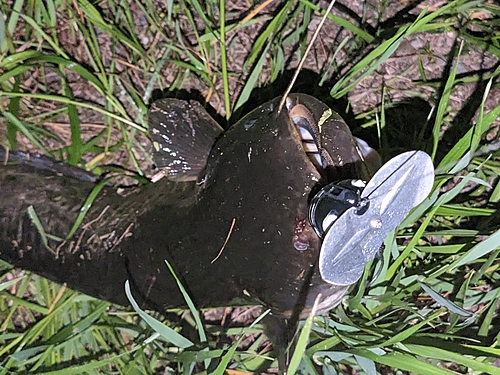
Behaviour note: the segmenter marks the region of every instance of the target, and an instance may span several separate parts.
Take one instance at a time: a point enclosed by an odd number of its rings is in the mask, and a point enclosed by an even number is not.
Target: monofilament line
[[[301,70],[310,51],[316,40],[323,25],[331,11],[336,0],[332,0],[329,5],[326,11],[314,33],[311,40],[308,45],[304,54],[285,92],[279,104],[278,110],[278,114],[280,113],[285,103],[287,97],[291,91],[294,84]]]

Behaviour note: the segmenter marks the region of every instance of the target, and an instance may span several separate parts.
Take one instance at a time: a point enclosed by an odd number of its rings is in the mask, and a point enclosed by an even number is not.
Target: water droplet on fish
[[[245,130],[248,130],[256,123],[257,119],[252,119],[254,120],[250,120],[245,123],[244,123],[243,127],[244,125]]]

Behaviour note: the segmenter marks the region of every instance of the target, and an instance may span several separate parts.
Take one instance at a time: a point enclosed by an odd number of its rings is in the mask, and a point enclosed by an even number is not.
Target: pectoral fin
[[[148,115],[149,133],[153,143],[153,160],[158,169],[164,169],[166,178],[175,181],[184,181],[195,180],[206,165],[208,155],[216,139],[223,131],[222,127],[210,117],[202,105],[195,101],[187,101],[170,98],[166,98],[153,102]]]

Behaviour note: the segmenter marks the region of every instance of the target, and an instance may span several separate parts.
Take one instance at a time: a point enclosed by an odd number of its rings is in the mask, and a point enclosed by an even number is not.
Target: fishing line
[[[418,151],[414,151],[399,167],[388,175],[374,190],[365,197],[365,199],[369,200],[373,193],[374,193],[380,188],[395,174],[402,168],[404,167],[404,165],[408,163],[411,159]]]
[[[332,0],[329,5],[324,15],[321,19],[319,24],[314,33],[310,42],[309,43],[303,56],[299,63],[297,68],[283,96],[279,104],[277,113],[280,114],[285,104],[287,98],[290,93],[297,78],[301,70],[310,51],[316,40],[323,25],[331,11],[336,0]]]

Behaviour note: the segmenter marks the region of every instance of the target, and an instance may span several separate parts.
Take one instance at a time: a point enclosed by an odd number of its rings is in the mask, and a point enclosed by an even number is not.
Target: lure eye
[[[362,202],[361,194],[366,184],[364,181],[351,179],[333,183],[324,187],[315,195],[310,204],[309,209],[309,220],[317,235],[322,238],[331,226],[344,212],[353,207],[360,207],[359,215],[366,211],[369,201]]]

